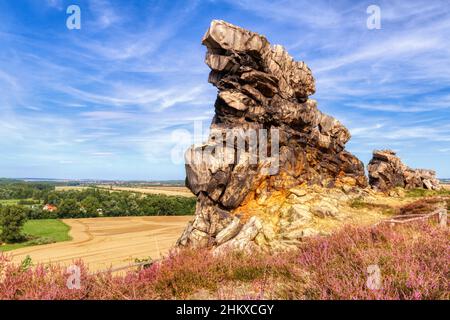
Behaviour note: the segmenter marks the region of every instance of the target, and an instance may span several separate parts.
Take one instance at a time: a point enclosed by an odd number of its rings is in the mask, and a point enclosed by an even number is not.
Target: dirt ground
[[[63,221],[71,227],[70,235],[73,241],[24,248],[9,252],[13,257],[13,261],[20,262],[28,255],[32,258],[33,263],[59,263],[63,265],[70,265],[74,260],[81,259],[88,264],[91,271],[99,271],[107,269],[112,266],[115,268],[129,265],[137,258],[141,259],[148,258],[157,259],[168,252],[173,246],[187,224],[194,217],[188,216],[169,217],[126,217],[79,219],[67,219]]]

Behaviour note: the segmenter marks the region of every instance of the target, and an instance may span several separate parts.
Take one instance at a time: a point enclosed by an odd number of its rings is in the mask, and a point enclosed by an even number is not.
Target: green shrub
[[[359,197],[350,201],[349,200],[349,205],[351,208],[358,209],[364,209],[375,210],[379,211],[383,214],[387,215],[391,215],[395,214],[395,209],[390,206],[386,204],[382,204],[372,203],[366,201],[361,197]]]
[[[364,201],[362,197],[358,197],[358,198],[351,200],[349,204],[351,208],[360,209],[365,208],[367,207],[367,203]]]
[[[11,243],[20,242],[24,240],[24,236],[22,234],[22,228],[27,218],[26,211],[23,207],[19,206],[5,206],[0,209],[0,225],[2,229],[0,236],[0,240],[7,243]]]
[[[31,257],[28,255],[27,255],[24,260],[21,261],[20,266],[21,271],[24,272],[30,270],[31,267],[33,267],[33,263]]]

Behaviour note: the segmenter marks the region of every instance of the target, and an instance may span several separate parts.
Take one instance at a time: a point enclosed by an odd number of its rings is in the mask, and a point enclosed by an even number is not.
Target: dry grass
[[[446,200],[442,197],[431,197],[429,198],[424,198],[416,201],[400,208],[399,213],[399,214],[403,215],[410,214],[425,214],[430,213],[434,211],[443,205],[445,205]]]

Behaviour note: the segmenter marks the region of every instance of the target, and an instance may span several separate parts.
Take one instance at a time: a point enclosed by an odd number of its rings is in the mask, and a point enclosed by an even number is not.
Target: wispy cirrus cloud
[[[82,29],[77,31],[65,30],[65,1],[48,0],[44,9],[34,1],[27,0],[26,4],[0,5],[0,119],[0,146],[4,152],[0,161],[0,176],[27,176],[122,178],[183,178],[183,166],[170,164],[170,150],[175,143],[171,136],[174,129],[193,130],[193,121],[202,120],[206,128],[213,115],[216,90],[207,83],[208,68],[204,64],[204,50],[199,42],[212,18],[221,18],[266,35],[271,42],[283,44],[297,60],[306,60],[316,78],[319,108],[339,119],[350,128],[353,136],[348,148],[367,162],[373,148],[391,147],[399,150],[412,166],[436,168],[441,176],[450,176],[448,153],[441,151],[449,148],[450,64],[450,8],[445,1],[377,1],[382,13],[382,30],[366,29],[366,9],[371,1],[277,1],[261,0],[256,3],[248,0],[228,1],[137,1],[83,0],[79,2],[82,12]]]
[[[104,29],[109,27],[123,22],[124,17],[120,15],[114,7],[113,3],[109,1],[105,0],[89,0],[89,8],[95,18],[94,22],[92,22],[92,27],[97,28]]]
[[[62,10],[63,8],[63,0],[45,0],[46,4],[50,7],[55,8],[59,10]]]

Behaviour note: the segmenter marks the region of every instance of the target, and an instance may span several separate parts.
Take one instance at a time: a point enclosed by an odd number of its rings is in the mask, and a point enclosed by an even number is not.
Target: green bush
[[[349,205],[351,208],[358,209],[366,209],[379,211],[383,214],[387,215],[391,215],[395,214],[395,209],[392,207],[386,204],[382,204],[372,203],[365,201],[361,196],[357,198],[349,201]]]
[[[2,231],[0,235],[0,240],[7,243],[11,243],[20,242],[24,240],[24,236],[22,234],[22,228],[27,219],[26,211],[23,207],[19,206],[6,206],[1,208],[0,209],[0,224]]]

